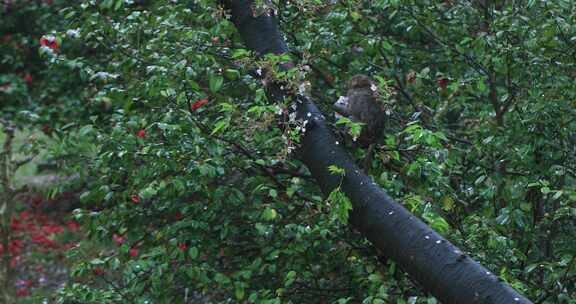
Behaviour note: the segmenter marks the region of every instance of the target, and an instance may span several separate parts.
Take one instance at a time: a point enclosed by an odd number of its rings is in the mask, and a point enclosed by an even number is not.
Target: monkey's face
[[[339,112],[342,114],[346,114],[348,111],[348,107],[349,103],[348,101],[348,97],[342,96],[339,97],[339,98],[333,105],[337,110]]]
[[[372,82],[368,76],[362,74],[358,74],[353,76],[350,80],[348,84],[348,89],[351,90],[361,88],[367,88],[371,87],[372,83]]]

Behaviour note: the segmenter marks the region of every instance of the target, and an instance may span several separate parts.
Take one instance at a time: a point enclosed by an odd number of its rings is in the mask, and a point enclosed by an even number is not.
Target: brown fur
[[[347,107],[344,109],[343,114],[353,121],[364,123],[358,142],[363,146],[367,146],[379,140],[383,132],[385,115],[382,106],[377,98],[377,93],[371,89],[373,84],[368,76],[359,74],[352,77],[349,82],[347,95],[348,101]]]

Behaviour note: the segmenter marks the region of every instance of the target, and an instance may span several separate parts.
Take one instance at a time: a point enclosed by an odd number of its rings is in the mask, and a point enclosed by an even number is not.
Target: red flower
[[[28,84],[29,85],[31,85],[33,81],[33,78],[31,74],[30,73],[26,73],[23,78]]]
[[[131,198],[132,202],[136,204],[140,203],[140,199],[139,195],[135,194],[131,196]]]
[[[43,124],[41,127],[42,131],[46,134],[48,135],[52,132],[51,131],[50,125],[46,124]]]
[[[28,288],[33,286],[33,284],[32,280],[19,280],[16,282],[16,286],[22,288]]]
[[[118,243],[116,244],[120,244],[124,243],[124,237],[115,233],[114,232],[112,239],[113,237],[114,242]]]
[[[38,235],[36,236],[32,236],[31,239],[33,242],[43,247],[55,247],[55,242],[47,237],[42,235]]]
[[[21,252],[24,246],[24,241],[22,240],[14,240],[9,243],[8,248],[9,253],[14,257],[14,256],[18,256]],[[3,248],[1,244],[0,246],[0,254],[4,253],[3,252]]]
[[[43,197],[39,194],[34,194],[31,199],[31,202],[34,207],[38,207],[43,201]]]
[[[194,111],[195,111],[202,107],[206,104],[208,103],[208,98],[203,98],[205,99],[198,100],[191,105],[191,109]]]
[[[95,275],[100,276],[104,275],[105,273],[106,272],[102,269],[100,268],[96,268],[92,270]]]
[[[179,243],[178,246],[179,249],[183,251],[186,251],[188,247],[185,243]]]
[[[24,227],[23,223],[19,220],[15,218],[12,218],[12,219],[10,227],[12,231],[18,231],[23,229]]]
[[[183,219],[183,214],[181,212],[177,212],[174,217],[176,221],[179,221]]]
[[[0,41],[3,43],[9,43],[12,39],[12,35],[10,34],[6,34],[8,35],[5,35],[1,37],[0,36]]]
[[[16,296],[19,297],[24,297],[29,296],[29,291],[25,288],[18,288],[16,291]]]
[[[44,233],[45,234],[58,234],[63,232],[64,230],[64,229],[61,225],[53,224],[42,225],[42,230]]]
[[[444,78],[440,78],[437,80],[438,86],[442,89],[440,90],[445,90],[448,84],[448,79]]]
[[[129,255],[134,258],[137,257],[138,253],[137,248],[133,247],[131,247],[129,251]]]
[[[58,42],[57,42],[55,37],[53,36],[42,36],[40,40],[40,44],[41,46],[45,46],[53,50],[57,50],[59,47]]]
[[[24,220],[29,218],[31,214],[30,213],[29,211],[22,211],[19,213],[19,217]]]
[[[142,138],[143,138],[147,135],[146,134],[145,130],[139,130],[138,132],[137,130],[136,136]]]
[[[77,231],[80,227],[79,223],[75,221],[71,220],[69,221],[67,221],[66,224],[69,230],[73,231]]]
[[[22,257],[20,256],[13,256],[10,262],[10,266],[13,268],[17,267],[21,262],[22,261]]]

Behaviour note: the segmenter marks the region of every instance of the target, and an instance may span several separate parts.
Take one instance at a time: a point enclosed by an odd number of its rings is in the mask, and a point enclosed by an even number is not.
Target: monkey
[[[381,138],[385,124],[385,112],[383,106],[378,99],[377,87],[367,75],[357,74],[351,78],[348,84],[347,97],[342,97],[333,104],[338,113],[348,118],[353,122],[358,122],[363,123],[362,129],[357,141],[360,146],[365,148],[369,148],[363,167],[367,170],[370,164],[375,143]]]
[[[376,86],[367,75],[358,74],[352,77],[348,84],[347,96],[339,99],[334,103],[334,107],[337,109],[338,113],[348,118],[353,122],[359,122],[364,124],[357,142],[363,147],[366,147],[375,142],[381,137],[383,131],[385,120],[385,113],[382,105],[378,100],[378,96]]]

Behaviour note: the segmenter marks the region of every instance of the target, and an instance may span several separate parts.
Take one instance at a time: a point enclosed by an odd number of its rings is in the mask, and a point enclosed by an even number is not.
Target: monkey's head
[[[353,76],[350,80],[348,84],[348,88],[349,90],[361,88],[367,88],[371,87],[372,83],[371,79],[367,76],[362,74],[358,74]]]

